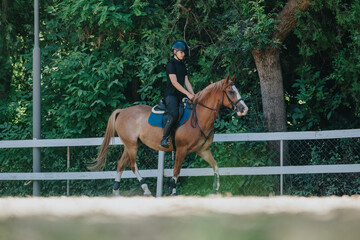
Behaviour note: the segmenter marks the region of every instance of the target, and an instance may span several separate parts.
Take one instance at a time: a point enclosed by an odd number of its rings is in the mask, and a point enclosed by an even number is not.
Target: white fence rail
[[[282,176],[286,174],[306,174],[329,173],[351,173],[360,172],[360,164],[315,165],[297,166],[283,166],[283,154],[280,154],[280,166],[262,167],[242,167],[220,168],[220,175],[280,175],[280,194],[282,194]],[[351,130],[342,130],[326,131],[292,132],[260,133],[221,134],[215,134],[214,142],[256,141],[280,141],[280,151],[282,152],[283,141],[290,140],[312,140],[344,138],[360,138],[360,129],[355,129]],[[101,179],[111,179],[115,178],[115,171],[104,171],[100,172],[62,172],[20,173],[0,173],[0,180],[78,180]],[[70,159],[70,154],[69,147],[84,146],[100,146],[104,138],[80,138],[78,139],[44,139],[0,141],[0,148],[8,148],[61,147],[68,147],[68,162]],[[159,152],[159,156],[158,169],[144,170],[140,170],[140,174],[144,177],[157,177],[157,197],[162,196],[162,187],[163,177],[172,177],[172,169],[164,169],[164,152]],[[181,169],[181,176],[212,176],[214,171],[210,168],[194,168],[190,169]],[[125,171],[121,178],[135,178],[135,175],[130,171]],[[113,138],[110,145],[121,145],[122,143],[119,138]]]

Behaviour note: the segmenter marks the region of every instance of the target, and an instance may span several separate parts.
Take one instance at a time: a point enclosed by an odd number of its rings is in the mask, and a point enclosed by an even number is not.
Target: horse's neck
[[[207,93],[203,96],[199,98],[198,102],[212,109],[216,109],[217,111],[220,109],[221,103],[221,96],[222,96],[220,91],[214,92],[209,91],[208,93]]]
[[[198,120],[200,125],[206,133],[206,131],[211,131],[213,127],[216,118],[219,112],[221,104],[221,94],[220,92],[212,93],[214,92],[209,92],[206,94],[212,94],[209,96],[204,96],[198,100],[198,102],[205,106],[200,106],[198,103],[196,109]],[[207,109],[210,108],[212,109]]]

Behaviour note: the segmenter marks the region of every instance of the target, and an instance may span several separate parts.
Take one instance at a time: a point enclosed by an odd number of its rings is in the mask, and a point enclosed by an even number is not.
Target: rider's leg
[[[170,145],[169,137],[171,132],[172,126],[173,126],[175,121],[174,120],[173,116],[169,115],[164,130],[163,139],[162,137],[161,144],[159,144],[163,147],[168,148]]]
[[[166,102],[166,107],[169,113],[169,116],[164,129],[164,134],[160,144],[162,147],[167,148],[169,147],[171,143],[170,144],[169,138],[172,128],[176,122],[178,118],[179,106],[179,102],[176,96],[167,96],[165,100]]]

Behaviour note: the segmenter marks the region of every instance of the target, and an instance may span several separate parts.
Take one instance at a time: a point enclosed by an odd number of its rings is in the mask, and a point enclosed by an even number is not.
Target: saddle
[[[152,108],[152,112],[148,118],[148,122],[151,126],[160,127],[164,128],[166,122],[168,118],[168,113],[166,109],[166,107],[162,99],[159,103]],[[177,124],[175,124],[174,129],[176,129],[182,125],[190,118],[191,110],[188,102],[188,98],[183,98],[179,105],[179,117],[177,121]]]
[[[164,114],[166,110],[166,106],[163,99],[161,99],[157,105],[155,105],[152,109],[152,113],[157,114]]]

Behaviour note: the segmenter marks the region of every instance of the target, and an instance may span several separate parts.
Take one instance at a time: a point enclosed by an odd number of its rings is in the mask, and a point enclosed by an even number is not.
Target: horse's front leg
[[[181,166],[185,157],[186,153],[180,149],[177,149],[175,159],[174,169],[173,172],[173,176],[170,180],[169,189],[169,194],[175,196],[177,195],[176,189],[176,185],[178,178],[180,174]]]
[[[212,193],[217,193],[219,189],[220,185],[219,180],[219,169],[218,165],[213,156],[209,148],[208,149],[197,152],[198,155],[201,156],[204,160],[210,164],[214,171],[214,173],[213,188]]]

